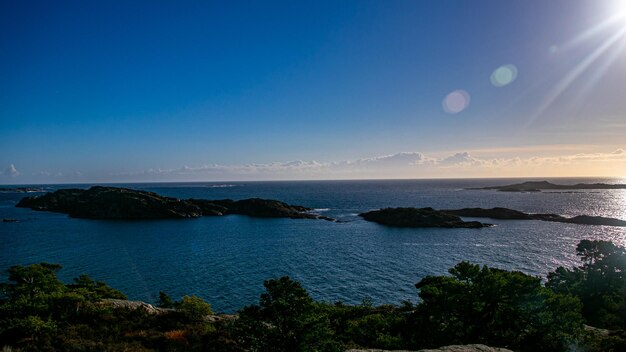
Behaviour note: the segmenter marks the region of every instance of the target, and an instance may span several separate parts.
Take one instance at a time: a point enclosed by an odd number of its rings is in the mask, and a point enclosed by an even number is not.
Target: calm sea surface
[[[315,299],[331,302],[358,303],[367,297],[375,303],[399,303],[403,300],[416,301],[417,293],[413,285],[426,275],[442,275],[453,265],[462,260],[544,276],[559,265],[571,266],[578,264],[574,248],[580,239],[608,239],[626,246],[626,228],[529,221],[482,220],[499,226],[480,229],[394,229],[363,221],[356,215],[361,212],[391,206],[406,206],[444,208],[477,207],[506,207],[528,212],[548,212],[570,216],[586,214],[626,219],[626,190],[596,190],[561,192],[523,193],[464,190],[462,188],[517,183],[524,180],[435,180],[264,182],[137,184],[118,185],[181,198],[238,199],[253,197],[269,198],[314,208],[321,214],[347,221],[335,223],[320,220],[262,219],[239,216],[209,217],[185,220],[127,221],[104,221],[73,219],[61,214],[39,212],[13,207],[26,194],[0,193],[0,218],[15,218],[21,222],[0,224],[0,271],[6,271],[11,265],[36,263],[44,261],[62,264],[61,277],[66,281],[85,273],[124,292],[132,299],[156,302],[160,290],[177,298],[185,294],[196,294],[210,302],[216,311],[232,312],[248,304],[257,303],[265,279],[287,275],[301,282]],[[595,182],[622,183],[626,181],[613,179],[551,179],[559,183]],[[50,190],[73,187],[69,185],[45,186]],[[90,185],[75,185],[83,189]]]

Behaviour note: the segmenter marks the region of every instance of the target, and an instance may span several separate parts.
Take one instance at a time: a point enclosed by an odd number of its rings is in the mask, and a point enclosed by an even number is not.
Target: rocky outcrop
[[[201,216],[203,212],[197,205],[174,198],[161,196],[155,193],[122,188],[94,186],[86,190],[80,189],[64,189],[38,196],[24,198],[15,206],[29,208],[35,210],[65,213],[72,217],[92,219],[156,219],[179,218],[191,218]]]
[[[470,344],[468,345],[453,345],[442,347],[435,349],[424,349],[413,352],[514,352],[508,349],[492,347],[480,344]],[[350,349],[345,352],[412,352],[405,350],[395,350],[393,351],[377,349]]]
[[[480,228],[490,226],[490,224],[485,224],[475,221],[465,222],[458,216],[431,208],[386,208],[360,214],[358,215],[366,220],[389,226],[398,227],[415,227],[413,228],[426,227],[459,228]]]
[[[614,184],[596,183],[590,184],[580,183],[572,185],[564,185],[556,184],[546,181],[528,181],[523,183],[501,186],[494,186],[478,188],[469,188],[467,189],[480,190],[495,190],[507,192],[539,192],[542,190],[572,190],[595,189],[626,189],[626,184]]]
[[[103,299],[98,302],[99,305],[113,308],[114,309],[125,309],[134,310],[141,309],[148,313],[157,315],[177,312],[177,309],[156,307],[148,303],[141,301],[135,301],[116,299]],[[228,314],[211,314],[204,317],[204,321],[212,323],[232,321],[238,319],[238,315]]]
[[[553,220],[547,220],[549,221],[553,221],[571,223],[577,224],[592,225],[617,226],[626,227],[626,220],[605,217],[584,215],[581,215],[570,218],[564,218]]]
[[[162,314],[175,311],[174,309],[156,307],[152,305],[145,302],[139,301],[135,301],[116,299],[102,299],[99,303],[100,305],[117,309],[124,309],[135,310],[140,309],[144,310],[150,314]]]
[[[453,215],[465,217],[485,218],[509,220],[535,220],[578,224],[591,225],[620,226],[626,226],[626,221],[618,219],[605,217],[582,215],[569,218],[554,214],[546,214],[538,213],[534,214],[521,212],[516,210],[496,207],[491,209],[479,208],[447,209],[441,211]]]
[[[453,345],[442,347],[435,349],[426,349],[420,350],[417,352],[514,352],[504,348],[490,347],[485,345],[479,344],[470,344],[468,345]]]
[[[235,201],[229,199],[221,200],[216,200],[212,202],[227,209],[226,214],[234,214],[251,216],[255,217],[282,218],[308,218],[313,219],[322,218],[329,219],[315,214],[307,213],[312,210],[312,209],[301,206],[290,205],[279,201],[254,198]]]
[[[123,188],[95,186],[86,190],[82,189],[64,189],[38,196],[23,198],[16,206],[41,211],[48,211],[65,213],[72,217],[92,219],[158,219],[191,218],[203,216],[219,216],[231,214],[236,214],[259,217],[315,219],[334,220],[315,214],[309,213],[310,209],[305,207],[290,205],[279,201],[256,198],[240,200],[216,200],[194,199],[183,200],[175,198],[162,196],[152,192]]]

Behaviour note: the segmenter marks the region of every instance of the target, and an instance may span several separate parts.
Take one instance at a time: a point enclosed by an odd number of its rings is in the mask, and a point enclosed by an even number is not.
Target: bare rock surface
[[[350,349],[345,352],[514,352],[508,349],[492,347],[480,344],[470,344],[468,345],[453,345],[442,347],[435,349],[424,349],[416,351],[398,350],[391,351],[387,350],[373,349]]]

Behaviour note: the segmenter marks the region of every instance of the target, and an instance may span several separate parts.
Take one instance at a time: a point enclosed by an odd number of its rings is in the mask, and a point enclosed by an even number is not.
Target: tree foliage
[[[546,286],[556,292],[570,294],[579,298],[583,305],[582,313],[588,324],[598,327],[613,329],[626,329],[626,248],[618,246],[609,241],[595,240],[581,240],[576,249],[582,263],[579,267],[568,268],[560,267],[548,275],[548,280]]]
[[[449,271],[452,276],[431,276],[425,278],[415,285],[420,291],[419,295],[423,302],[418,308],[416,321],[421,329],[421,333],[417,340],[432,346],[455,343],[483,343],[488,345],[507,347],[519,350],[538,351],[559,351],[572,341],[582,325],[579,300],[569,296],[556,294],[542,286],[540,278],[531,276],[515,271],[507,271],[461,262]]]
[[[261,295],[259,305],[245,307],[240,313],[238,324],[240,338],[244,346],[254,351],[327,351],[340,350],[340,346],[332,340],[332,334],[327,316],[316,308],[312,299],[301,285],[285,276],[278,279],[269,280],[264,282],[266,292]]]

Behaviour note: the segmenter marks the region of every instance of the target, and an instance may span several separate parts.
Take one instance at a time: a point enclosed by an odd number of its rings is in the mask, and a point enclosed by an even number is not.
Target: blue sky
[[[626,9],[619,0],[593,1],[293,1],[163,2],[7,1],[0,3],[0,169],[0,183],[258,179],[369,178],[595,175],[626,176],[626,156],[622,153],[626,134],[626,101],[623,97],[626,68],[625,36],[626,18],[613,18]],[[459,90],[466,92],[470,104],[454,115],[441,107],[446,95]],[[498,88],[490,80],[493,71],[502,66],[513,67],[518,74],[511,83]]]

